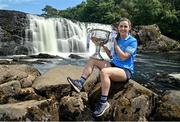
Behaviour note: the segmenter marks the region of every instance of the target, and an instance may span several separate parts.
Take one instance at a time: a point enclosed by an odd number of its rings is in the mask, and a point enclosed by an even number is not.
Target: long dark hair
[[[118,33],[115,39],[116,39],[117,42],[120,37],[120,33],[118,31]]]

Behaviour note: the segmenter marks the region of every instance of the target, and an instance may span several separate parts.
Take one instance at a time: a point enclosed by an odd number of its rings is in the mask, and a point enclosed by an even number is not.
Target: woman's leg
[[[127,80],[125,71],[122,69],[114,67],[105,67],[107,68],[102,68],[100,73],[101,83],[101,95],[100,100],[97,105],[96,103],[95,111],[92,113],[97,117],[103,115],[104,112],[108,109],[110,105],[107,101],[110,87],[111,81],[111,80],[116,81],[125,81]]]
[[[109,62],[107,61],[98,60],[94,59],[91,58],[88,62],[84,69],[82,74],[79,80],[74,80],[69,77],[67,77],[68,82],[72,85],[77,92],[80,92],[82,88],[84,83],[88,77],[89,77],[93,70],[94,66],[95,66],[101,69],[104,68],[109,67],[111,66]]]
[[[87,79],[89,77],[93,70],[94,66],[98,67],[101,71],[102,68],[106,68],[111,66],[109,62],[104,60],[99,60],[91,58],[90,58],[83,71],[82,76],[86,78]]]
[[[109,67],[107,68],[103,68],[100,73],[101,83],[101,94],[105,96],[108,96],[111,82],[111,80],[114,81],[126,81],[127,79],[125,71],[123,69],[114,67]]]

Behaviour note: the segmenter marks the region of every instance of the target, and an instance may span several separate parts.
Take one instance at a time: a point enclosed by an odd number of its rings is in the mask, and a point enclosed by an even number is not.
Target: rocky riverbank
[[[80,120],[84,121],[103,120],[130,121],[138,121],[161,120],[180,120],[180,92],[171,90],[167,91],[161,96],[142,86],[135,81],[131,80],[126,84],[116,83],[117,84],[112,84],[110,92],[109,101],[111,105],[110,109],[100,118],[92,118],[92,112],[94,109],[94,104],[98,100],[100,93],[100,89],[99,70],[95,69],[92,74],[87,81],[82,92],[77,93],[71,88],[70,84],[66,81],[66,77],[70,76],[74,78],[78,78],[81,74],[82,70],[82,67],[75,66],[69,65],[63,65],[52,68],[45,73],[41,75],[38,70],[29,65],[0,65],[0,120],[3,121],[13,120],[20,121],[25,121],[29,120],[34,121],[45,121],[49,120],[51,121]]]

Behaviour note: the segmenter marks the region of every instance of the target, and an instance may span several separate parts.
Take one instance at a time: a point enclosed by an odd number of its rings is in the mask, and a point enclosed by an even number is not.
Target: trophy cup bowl
[[[96,52],[90,57],[92,58],[100,60],[104,60],[100,53],[101,47],[101,46],[105,44],[109,41],[109,37],[111,32],[106,30],[100,29],[94,29],[90,30],[90,33],[91,37],[90,37],[93,43],[94,43],[96,47]]]

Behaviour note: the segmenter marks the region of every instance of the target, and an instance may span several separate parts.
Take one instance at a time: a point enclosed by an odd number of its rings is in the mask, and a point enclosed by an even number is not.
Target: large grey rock
[[[10,102],[15,102],[19,100],[36,99],[42,98],[36,94],[33,89],[31,90],[24,90],[24,88],[31,87],[33,82],[40,74],[38,70],[28,65],[0,65],[0,100],[0,104],[4,104]]]
[[[0,84],[15,80],[18,80],[21,84],[21,85],[23,88],[28,87],[30,87],[35,79],[40,75],[39,71],[31,66],[27,65],[0,65]]]
[[[26,39],[25,37],[26,33],[26,29],[29,25],[29,21],[27,17],[27,14],[22,12],[6,10],[0,10],[0,43],[0,55],[6,55],[23,54],[27,54],[25,55],[32,53],[33,50],[32,43],[31,41],[25,41]]]
[[[9,98],[12,97],[13,97],[19,93],[21,89],[21,85],[20,85],[19,81],[10,81],[12,82],[8,82],[0,85],[0,104],[5,103],[7,103]]]
[[[174,90],[168,90],[168,92],[167,90],[161,98],[161,101],[159,101],[159,106],[157,108],[155,115],[156,120],[160,120],[173,121],[180,121],[180,91]]]
[[[0,120],[3,121],[37,121],[58,121],[59,119],[58,114],[57,116],[58,111],[58,107],[57,104],[54,103],[53,100],[49,99],[50,100],[35,101],[37,100],[31,100],[17,103],[9,104],[0,105]]]
[[[39,92],[43,94],[48,97],[54,95],[58,98],[69,94],[71,90],[71,85],[68,83],[67,78],[68,76],[72,76],[70,77],[77,79],[81,76],[82,71],[82,67],[80,67],[69,65],[65,65],[63,66],[58,66],[51,69],[41,76],[36,79],[33,84],[32,87],[38,91]]]
[[[88,96],[86,92],[82,92],[78,93],[72,92],[72,95],[70,96],[66,96],[62,97],[62,99],[60,101],[60,106],[59,104],[60,112],[60,117],[62,120],[66,120],[73,121],[71,120],[86,121],[90,121],[94,120],[91,113],[92,113],[91,109],[89,108],[88,101]]]
[[[159,25],[154,24],[153,25],[139,26],[134,27],[136,28],[132,28],[136,31],[132,31],[134,35],[138,38],[139,44],[139,49],[143,49],[143,51],[149,51],[153,52],[158,51],[179,51],[180,49],[180,43],[177,41],[167,37],[168,36],[164,36],[161,32],[158,26]]]
[[[157,97],[157,94],[156,94],[150,90],[142,86],[136,82],[132,80],[130,80],[127,84],[121,83],[112,83],[108,98],[110,98],[108,100],[111,106],[109,110],[105,112],[105,113],[101,118],[100,116],[100,120],[106,120],[125,121],[147,121],[147,118],[150,117],[151,112],[154,110],[155,105],[155,101]],[[95,104],[98,100],[100,97],[101,90],[100,87],[100,83],[98,83],[91,91],[89,94],[89,103],[92,103],[91,106],[95,106]]]

